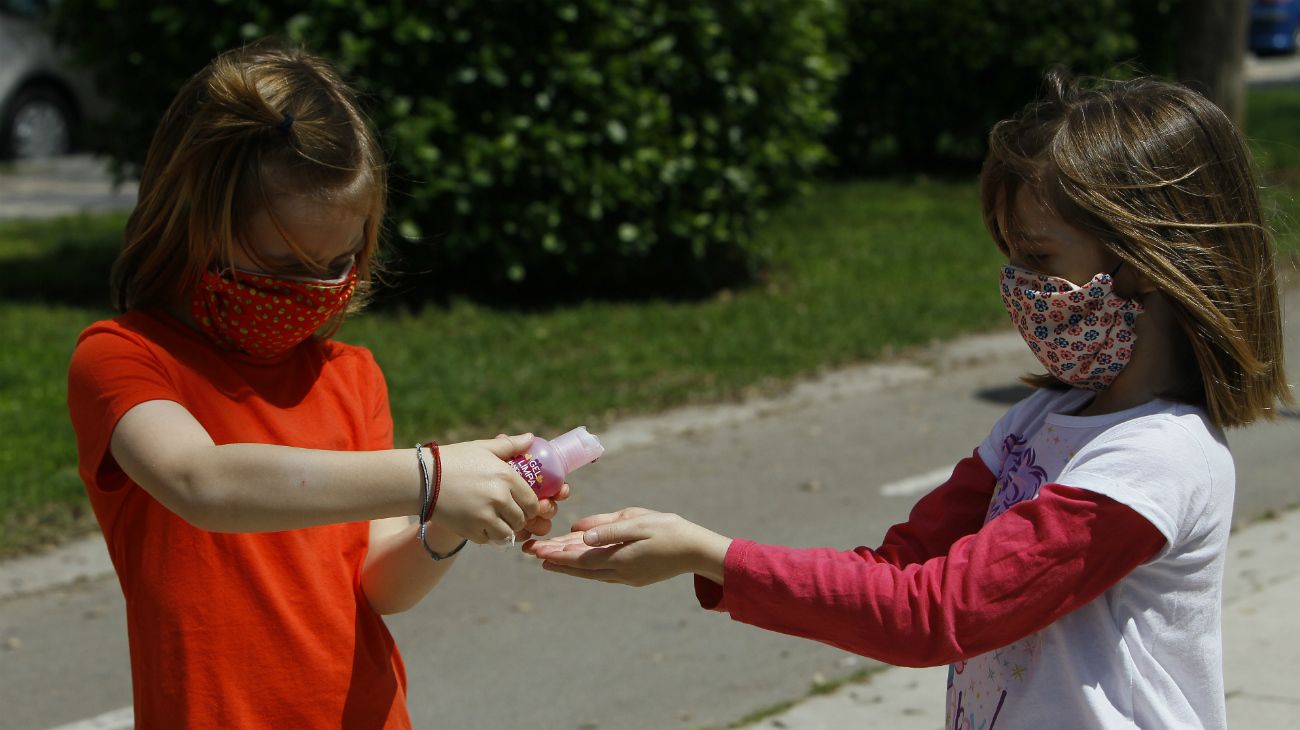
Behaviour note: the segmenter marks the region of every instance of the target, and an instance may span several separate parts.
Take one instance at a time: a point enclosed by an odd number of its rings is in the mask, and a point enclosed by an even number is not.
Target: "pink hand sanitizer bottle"
[[[539,498],[550,498],[559,492],[567,475],[586,465],[595,461],[603,454],[604,448],[596,437],[588,432],[585,426],[580,426],[550,440],[536,437],[527,450],[509,462],[535,492]]]

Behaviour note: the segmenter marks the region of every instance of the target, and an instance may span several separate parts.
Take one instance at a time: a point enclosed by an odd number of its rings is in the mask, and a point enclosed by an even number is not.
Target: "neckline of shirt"
[[[1159,398],[1155,398],[1133,407],[1109,413],[1085,416],[1072,415],[1090,403],[1095,394],[1091,391],[1075,389],[1064,394],[1055,406],[1055,410],[1046,416],[1046,422],[1057,426],[1071,428],[1094,428],[1108,426],[1163,411],[1174,405],[1172,401]]]

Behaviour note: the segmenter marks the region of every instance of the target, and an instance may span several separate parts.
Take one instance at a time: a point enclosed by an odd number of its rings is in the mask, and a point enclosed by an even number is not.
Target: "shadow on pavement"
[[[1022,400],[1034,392],[1033,388],[1023,384],[1008,385],[985,388],[978,390],[974,393],[975,397],[983,401],[1007,405],[1012,405]]]

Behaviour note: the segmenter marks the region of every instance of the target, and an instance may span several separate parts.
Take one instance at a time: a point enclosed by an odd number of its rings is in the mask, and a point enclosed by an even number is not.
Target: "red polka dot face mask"
[[[191,314],[199,329],[220,347],[262,358],[273,358],[285,353],[305,340],[346,307],[357,287],[357,268],[355,263],[339,279],[325,280],[291,277],[276,277],[264,274],[229,269],[221,273],[205,272],[195,288],[191,304]]]
[[[1032,351],[1053,376],[1069,385],[1099,391],[1106,390],[1130,360],[1135,339],[1134,325],[1143,308],[1139,302],[1121,297],[1113,291],[1113,277],[1108,274],[1097,274],[1087,285],[1076,286],[1067,280],[1008,265],[1003,267],[1001,277],[1002,299],[1011,319]]]

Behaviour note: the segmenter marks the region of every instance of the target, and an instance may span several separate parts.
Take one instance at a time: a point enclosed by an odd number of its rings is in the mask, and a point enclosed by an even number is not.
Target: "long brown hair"
[[[1276,402],[1294,402],[1285,378],[1279,296],[1274,249],[1264,222],[1252,160],[1241,134],[1219,108],[1199,94],[1181,85],[1152,78],[1093,82],[1084,89],[1059,68],[1047,73],[1045,98],[1027,105],[1019,114],[992,127],[989,150],[980,178],[984,223],[1005,254],[1014,231],[1013,202],[1017,191],[1025,185],[1064,221],[1094,236],[1113,254],[1156,286],[1171,302],[1198,375],[1190,392],[1170,394],[1205,406],[1213,422],[1224,427],[1248,424],[1259,417],[1276,418]],[[1026,378],[1033,385],[1051,385],[1054,379],[1043,374]]]
[[[160,122],[146,156],[140,180],[138,202],[126,225],[123,247],[111,272],[113,303],[120,310],[175,303],[207,269],[230,262],[235,245],[256,256],[245,244],[251,214],[264,206],[275,222],[273,198],[283,195],[306,196],[324,202],[357,207],[365,219],[363,248],[357,257],[359,283],[352,310],[362,306],[371,281],[386,199],[386,175],[383,151],[365,119],[355,94],[325,61],[297,47],[269,39],[223,53],[194,75],[180,90]],[[300,247],[290,239],[289,246],[311,265]]]

